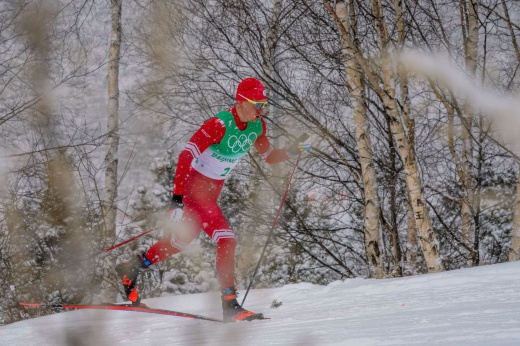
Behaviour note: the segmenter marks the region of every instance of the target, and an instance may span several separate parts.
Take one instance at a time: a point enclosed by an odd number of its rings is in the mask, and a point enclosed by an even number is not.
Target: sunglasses
[[[268,102],[266,101],[254,101],[247,98],[240,94],[238,95],[244,98],[244,99],[253,105],[256,110],[261,110],[265,108],[267,106]]]

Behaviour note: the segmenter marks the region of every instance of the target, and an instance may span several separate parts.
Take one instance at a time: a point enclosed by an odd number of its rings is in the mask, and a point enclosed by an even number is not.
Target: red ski
[[[47,307],[59,309],[91,309],[104,310],[127,311],[131,311],[149,313],[166,315],[194,319],[210,321],[223,323],[223,320],[205,316],[170,310],[150,308],[143,304],[139,306],[135,306],[130,304],[57,304],[31,303],[26,303],[22,302],[18,304],[25,307]],[[255,320],[268,319],[260,313],[249,316],[244,320],[250,321]]]
[[[135,306],[128,304],[124,304],[120,305],[116,304],[93,304],[89,305],[81,304],[55,304],[33,303],[25,303],[23,302],[19,305],[26,307],[48,307],[60,309],[90,309],[107,310],[126,311],[130,311],[159,314],[180,317],[217,322],[224,322],[220,319],[219,319],[193,314],[162,309],[150,308],[144,305],[139,306]]]

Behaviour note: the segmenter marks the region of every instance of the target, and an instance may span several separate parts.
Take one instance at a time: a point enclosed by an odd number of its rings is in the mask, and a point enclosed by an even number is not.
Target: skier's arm
[[[263,130],[261,135],[259,136],[254,145],[264,161],[269,164],[273,164],[289,160],[291,158],[287,152],[287,148],[274,148],[270,142],[267,136],[267,128],[265,122],[261,117]]]
[[[212,118],[208,120],[195,132],[179,155],[178,162],[176,169],[174,180],[173,193],[175,195],[184,195],[185,185],[185,181],[192,163],[193,159],[195,159],[211,145],[218,143],[221,141],[225,133],[225,127],[222,121],[218,118]]]

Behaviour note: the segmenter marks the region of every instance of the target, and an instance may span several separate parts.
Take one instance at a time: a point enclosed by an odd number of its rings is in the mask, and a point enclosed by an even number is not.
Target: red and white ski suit
[[[183,219],[192,225],[189,232],[163,239],[154,244],[146,253],[146,257],[152,264],[163,260],[185,249],[193,239],[195,239],[202,229],[217,244],[216,269],[221,286],[225,288],[234,286],[234,258],[236,242],[234,233],[223,215],[217,201],[225,180],[218,180],[210,178],[195,170],[192,166],[192,161],[202,154],[209,146],[219,143],[227,130],[221,119],[215,117],[208,120],[194,133],[179,156],[174,182],[173,195],[183,195],[184,210]],[[266,135],[268,130],[262,117],[262,132],[254,144],[264,161],[269,164],[279,163],[290,159],[285,148],[273,148]],[[235,108],[231,108],[231,112],[239,129],[244,130],[248,124],[240,121]]]

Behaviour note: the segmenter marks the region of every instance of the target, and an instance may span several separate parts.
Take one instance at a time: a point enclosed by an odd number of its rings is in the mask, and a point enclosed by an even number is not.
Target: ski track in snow
[[[175,317],[133,312],[87,310],[71,311],[23,321],[0,327],[0,345],[40,346],[51,345],[289,345],[520,345],[520,262],[515,262],[411,277],[379,280],[357,278],[334,282],[325,287],[306,283],[289,285],[280,288],[253,290],[249,293],[245,307],[254,311],[262,312],[272,320],[225,324]],[[218,292],[172,296],[145,300],[149,306],[220,318],[220,300]],[[274,299],[283,304],[278,308],[269,308]]]

